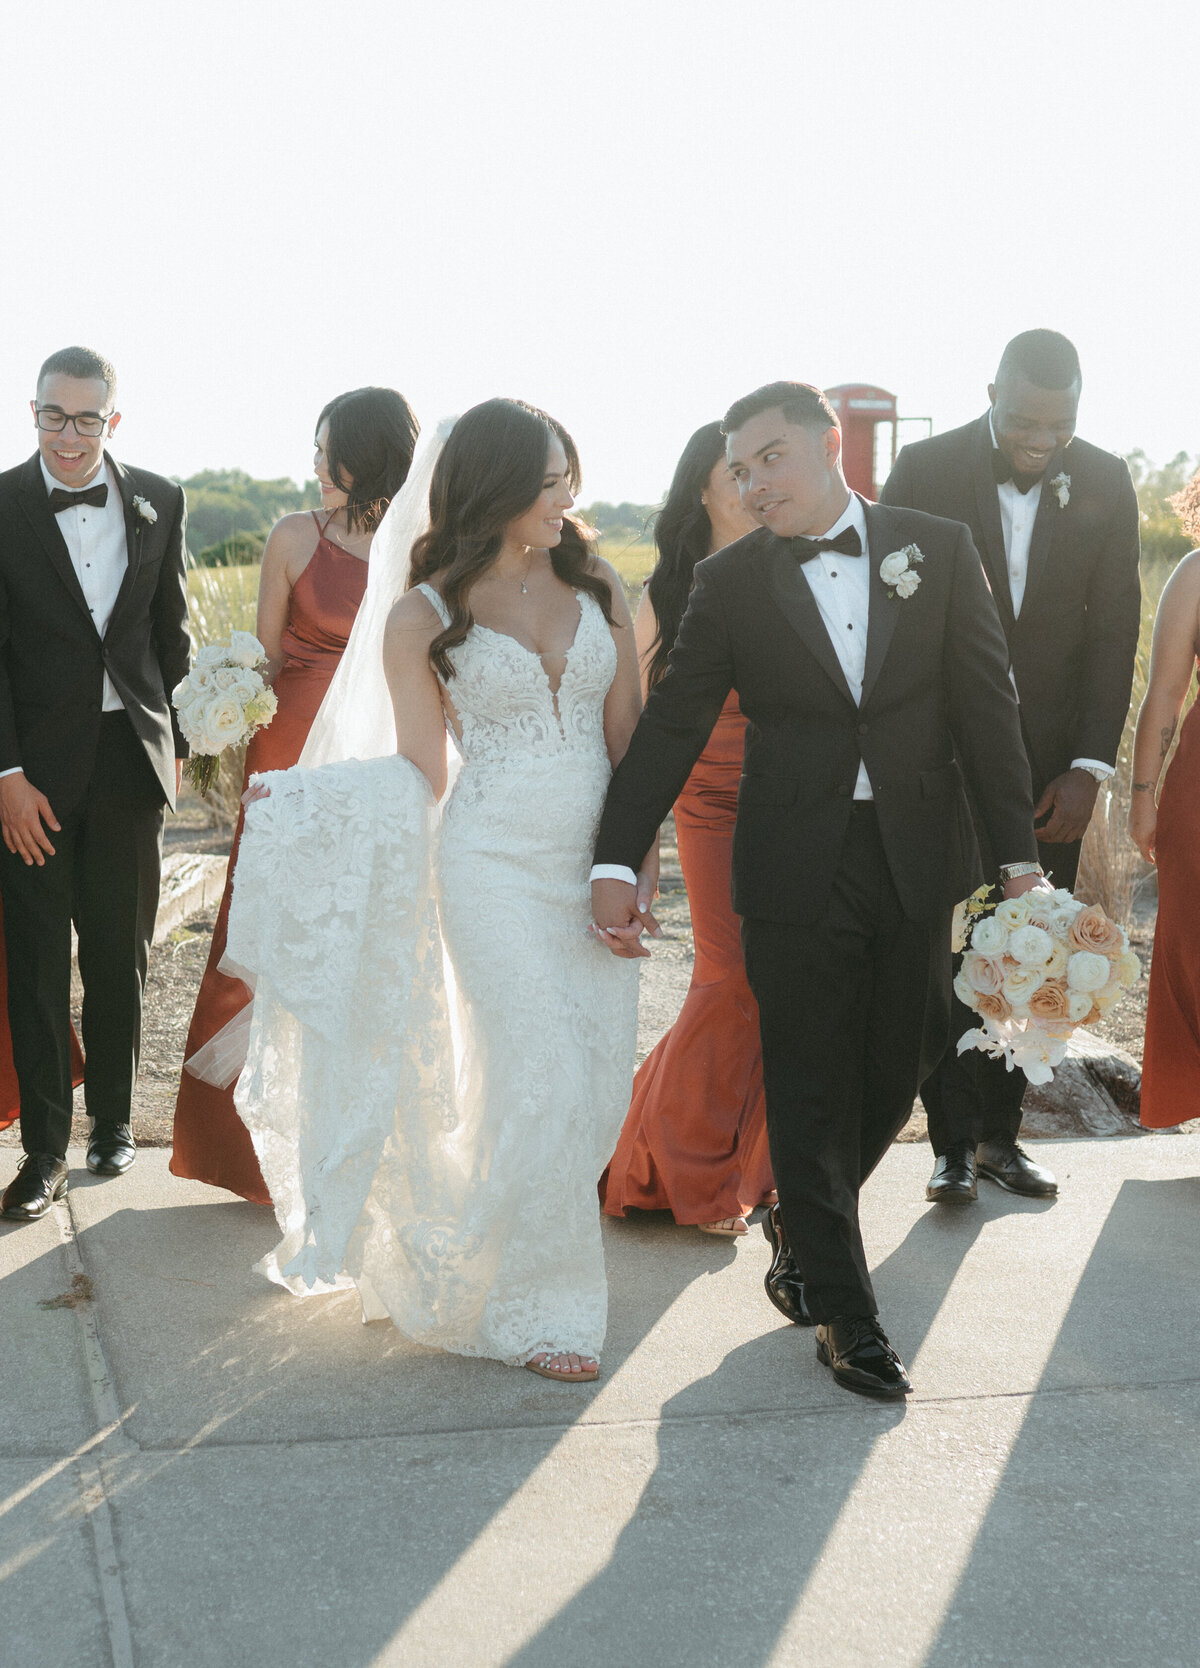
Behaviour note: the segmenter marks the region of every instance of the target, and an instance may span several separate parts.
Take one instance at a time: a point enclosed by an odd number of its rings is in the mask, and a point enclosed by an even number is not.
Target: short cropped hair
[[[1185,487],[1171,497],[1167,501],[1179,519],[1184,532],[1190,539],[1200,542],[1200,471],[1191,478]]]
[[[72,378],[101,380],[105,382],[108,402],[114,401],[116,394],[116,374],[112,363],[94,350],[80,346],[71,346],[51,354],[42,364],[37,381],[39,387],[46,377],[52,375],[64,375]]]
[[[1050,329],[1034,329],[1022,333],[1012,339],[1004,349],[994,381],[999,382],[1006,373],[1019,375],[1038,388],[1057,391],[1068,389],[1082,380],[1078,354],[1073,344],[1063,335]]]
[[[779,409],[790,424],[823,428],[840,427],[836,413],[823,391],[813,385],[789,381],[778,381],[763,386],[733,403],[726,413],[721,425],[722,434],[729,435],[752,418],[772,409]]]

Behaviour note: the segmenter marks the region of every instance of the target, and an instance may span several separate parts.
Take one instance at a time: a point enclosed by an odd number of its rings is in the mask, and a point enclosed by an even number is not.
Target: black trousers
[[[905,917],[888,868],[872,804],[856,803],[825,915],[817,925],[803,927],[755,918],[742,921],[742,936],[748,977],[759,1006],[769,1144],[785,1229],[805,1284],[806,1299],[815,1320],[877,1313],[859,1226],[859,1190],[909,1116],[920,1079],[946,1047],[950,991],[950,910],[931,923]]]
[[[159,895],[164,807],[161,787],[125,712],[103,714],[92,776],[80,806],[64,816],[55,805],[62,829],[49,835],[56,852],[39,868],[0,847],[0,873],[8,979],[8,1016],[20,1096],[22,1143],[26,1151],[65,1157],[72,1119],[70,1040],[71,924],[75,923],[83,994],[82,1027],[86,1111],[100,1124],[128,1122],[140,1047],[142,997]]]
[[[1022,1103],[1027,1081],[1021,1070],[1008,1071],[1003,1060],[994,1060],[974,1050],[959,1057],[956,1052],[958,1039],[967,1031],[979,1027],[980,1017],[953,995],[950,1038],[945,1054],[921,1087],[921,1097],[927,1113],[929,1138],[935,1154],[941,1156],[953,1145],[969,1144],[973,1147],[985,1141],[1014,1142],[1020,1133]],[[1054,885],[1073,890],[1079,865],[1081,845],[1038,845],[1039,862]]]

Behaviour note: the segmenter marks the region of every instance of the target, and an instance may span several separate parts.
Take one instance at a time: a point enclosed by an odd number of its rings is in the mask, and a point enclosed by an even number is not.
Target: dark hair
[[[722,432],[727,435],[739,428],[750,419],[768,410],[779,409],[789,423],[825,429],[840,426],[837,415],[823,391],[815,386],[800,382],[778,381],[764,386],[734,402],[726,413],[721,425]]]
[[[431,641],[429,656],[434,669],[446,680],[454,675],[448,651],[464,642],[473,622],[468,600],[470,589],[493,564],[501,550],[505,528],[537,502],[544,481],[550,442],[557,437],[566,455],[568,485],[577,492],[581,471],[575,444],[561,423],[522,401],[495,398],[474,407],[458,419],[434,468],[430,489],[430,529],[415,542],[411,556],[409,588],[440,573],[442,595],[451,616],[449,625]],[[591,533],[573,518],[566,517],[560,543],[548,553],[556,576],[570,586],[593,596],[612,626],[611,597],[607,581],[592,569]]]
[[[659,557],[646,585],[658,627],[647,670],[648,683],[652,688],[664,674],[691,591],[696,564],[710,553],[713,525],[700,497],[717,462],[724,459],[722,425],[716,421],[703,425],[690,437],[679,459],[666,497],[655,519],[654,536]]]
[[[1017,335],[1004,348],[994,381],[998,383],[1006,373],[1019,375],[1038,388],[1056,391],[1065,390],[1082,381],[1079,359],[1075,347],[1063,334],[1047,329],[1033,329]]]
[[[317,432],[328,418],[329,427],[325,453],[331,480],[349,495],[345,513],[351,530],[375,531],[392,498],[407,480],[419,431],[418,421],[404,397],[390,388],[368,386],[339,395],[322,407],[316,426]]]
[[[83,380],[103,380],[106,386],[106,397],[110,402],[115,400],[116,390],[116,373],[111,363],[94,350],[80,346],[71,346],[53,353],[44,361],[38,374],[37,383],[39,389],[43,380],[49,375],[62,375]]]
[[[1181,489],[1167,500],[1177,516],[1184,532],[1190,539],[1200,541],[1200,471]]]

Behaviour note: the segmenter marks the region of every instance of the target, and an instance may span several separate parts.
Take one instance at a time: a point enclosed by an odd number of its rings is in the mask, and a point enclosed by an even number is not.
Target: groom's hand
[[[1039,840],[1048,844],[1068,844],[1082,840],[1092,816],[1100,785],[1089,772],[1080,768],[1072,768],[1052,780],[1046,787],[1034,810],[1035,827]]]
[[[0,779],[0,831],[8,851],[22,858],[26,865],[44,866],[46,855],[55,855],[55,849],[48,836],[46,829],[59,833],[60,827],[46,797],[29,782],[22,771],[14,771]]]
[[[647,957],[650,953],[640,942],[640,936],[647,922],[637,910],[638,888],[622,880],[607,878],[594,880],[591,885],[593,919],[597,939],[615,955],[625,959]],[[651,930],[658,930],[656,922]]]

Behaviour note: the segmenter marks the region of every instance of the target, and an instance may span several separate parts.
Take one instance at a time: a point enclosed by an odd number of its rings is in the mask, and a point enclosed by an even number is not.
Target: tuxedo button
[[[860,723],[857,727],[856,733],[860,736],[863,736],[867,734],[869,730],[869,726],[865,723]]]

